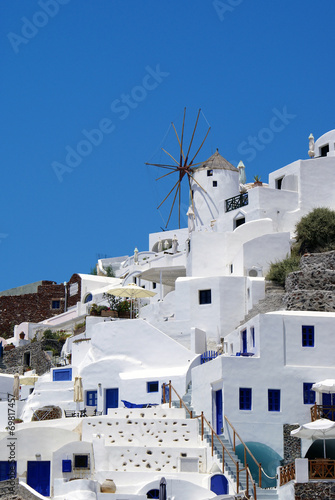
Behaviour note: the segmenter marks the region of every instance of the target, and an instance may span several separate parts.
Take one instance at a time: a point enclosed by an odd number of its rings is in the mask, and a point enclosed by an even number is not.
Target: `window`
[[[252,347],[255,347],[255,332],[254,327],[251,327],[250,330],[251,335],[251,339]]]
[[[72,464],[71,460],[62,460],[62,472],[72,472]]]
[[[74,455],[74,469],[89,469],[89,455],[87,454],[80,454],[82,455],[77,454],[79,455]]]
[[[157,489],[154,489],[150,490],[147,494],[147,498],[150,499],[159,499],[159,490]]]
[[[207,170],[207,176],[213,176],[213,170]]]
[[[280,390],[276,389],[269,389],[268,392],[268,411],[275,411],[279,412],[280,410]]]
[[[285,177],[282,177],[275,180],[275,188],[279,190],[283,189],[282,188],[282,182],[284,178]]]
[[[239,391],[239,409],[242,410],[251,410],[252,404],[252,389],[250,388],[240,388]]]
[[[217,187],[217,181],[213,181],[213,187]]]
[[[154,281],[152,287],[153,285],[153,289],[156,289],[156,285],[157,286],[155,282]]]
[[[233,274],[233,264],[230,264],[230,274]]]
[[[241,337],[242,351],[243,353],[247,353],[247,330],[243,330],[241,333]]]
[[[326,157],[328,152],[329,152],[329,144],[327,144],[320,148],[320,156],[322,157]]]
[[[71,381],[72,379],[72,368],[68,368],[66,369],[54,369],[53,372],[53,381]]]
[[[314,326],[308,326],[304,325],[303,327],[302,325],[302,346],[305,347],[314,347]]]
[[[199,290],[199,304],[211,304],[211,289],[207,289],[209,290]]]
[[[86,405],[89,406],[97,406],[97,391],[93,390],[95,391],[87,391],[86,394]]]
[[[88,302],[92,301],[93,297],[91,293],[88,293],[85,298],[84,301],[84,303],[88,303]]]
[[[242,218],[235,219],[235,229],[240,226],[244,224],[245,222],[245,217],[240,217]]]
[[[52,309],[60,309],[60,300],[52,300]]]
[[[158,381],[150,381],[152,382],[147,382],[147,392],[149,393],[158,392],[159,388],[159,384]]]
[[[304,404],[314,404],[315,402],[315,391],[312,390],[313,383],[303,383],[303,398]]]

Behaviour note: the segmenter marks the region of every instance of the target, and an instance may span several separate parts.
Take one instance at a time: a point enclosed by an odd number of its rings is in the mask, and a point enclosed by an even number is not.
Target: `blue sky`
[[[316,138],[334,127],[334,98],[335,4],[333,0],[257,0],[98,0],[26,0],[22,2],[3,0],[1,4],[0,37],[2,76],[0,83],[1,121],[1,163],[0,290],[44,279],[63,282],[76,272],[89,272],[99,256],[131,255],[136,245],[140,251],[148,249],[148,233],[162,230],[169,208],[158,211],[157,206],[167,193],[165,184],[154,180],[161,173],[144,163],[161,159],[160,146],[166,147],[173,154],[178,154],[178,146],[169,126],[172,120],[180,131],[184,107],[187,107],[185,137],[191,133],[198,109],[202,108],[196,145],[200,142],[210,124],[211,131],[198,158],[205,161],[218,147],[221,154],[235,165],[241,160],[246,164],[247,182],[258,174],[265,182],[269,172],[299,158],[307,158],[308,136],[312,132]],[[168,228],[177,227],[177,217],[175,213]],[[187,207],[187,193],[184,189],[183,207]]]

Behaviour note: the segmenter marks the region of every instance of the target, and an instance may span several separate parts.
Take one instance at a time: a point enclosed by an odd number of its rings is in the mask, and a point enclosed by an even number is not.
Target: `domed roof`
[[[222,156],[218,153],[218,148],[215,153],[209,158],[199,166],[194,168],[194,170],[205,169],[211,170],[214,169],[220,169],[234,171],[238,173],[239,172],[237,168],[235,167],[228,161]]]

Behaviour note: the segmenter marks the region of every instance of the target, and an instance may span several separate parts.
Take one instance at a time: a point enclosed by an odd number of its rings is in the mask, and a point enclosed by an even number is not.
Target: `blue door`
[[[0,481],[5,481],[7,480],[16,478],[16,462],[14,461],[0,461]]]
[[[106,399],[105,410],[106,416],[108,412],[108,408],[118,408],[119,394],[118,388],[114,388],[112,389],[106,389]]]
[[[243,330],[245,331],[242,331],[242,351],[243,353],[247,353],[247,330]]]
[[[212,491],[218,495],[228,494],[228,481],[225,476],[221,474],[218,474],[211,477],[211,491]]]
[[[50,461],[27,461],[27,484],[37,491],[39,493],[45,496],[50,496]]]
[[[222,402],[222,390],[217,390],[219,391],[215,391],[216,414],[216,432],[218,435],[222,434],[223,425]]]

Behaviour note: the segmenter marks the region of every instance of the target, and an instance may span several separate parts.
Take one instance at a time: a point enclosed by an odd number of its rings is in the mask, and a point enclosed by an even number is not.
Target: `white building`
[[[310,159],[296,161],[270,174],[268,185],[245,184],[243,164],[236,169],[217,152],[193,171],[195,181],[192,185],[194,206],[189,212],[189,228],[150,234],[147,252],[134,251],[134,256],[99,260],[98,273],[103,275],[107,266],[115,264],[115,285],[135,282],[148,290],[156,292],[156,296],[143,302],[137,319],[123,320],[87,317],[85,332],[68,340],[64,350],[72,355],[71,365],[56,368],[39,378],[20,415],[24,422],[17,430],[21,449],[17,464],[18,477],[36,486],[36,482],[26,476],[27,462],[49,462],[47,491],[57,498],[110,498],[99,491],[99,484],[111,477],[117,486],[117,495],[113,494],[114,499],[149,498],[157,494],[161,477],[166,476],[169,499],[209,499],[215,496],[212,482],[224,480],[218,472],[219,460],[212,457],[205,442],[198,439],[195,422],[184,421],[184,413],[162,406],[162,384],[170,381],[180,396],[188,393],[197,416],[203,412],[217,434],[228,436],[224,415],[228,418],[245,442],[256,444],[268,462],[262,465],[270,476],[284,453],[283,425],[309,422],[312,401],[311,384],[335,376],[332,335],[335,313],[291,311],[274,311],[245,320],[246,316],[265,296],[265,276],[271,263],[289,254],[296,222],[314,208],[323,205],[335,210],[335,129],[315,141],[310,137]],[[86,407],[97,412],[98,416],[63,419],[40,423],[30,422],[33,412],[46,405],[59,406],[63,412]],[[72,314],[77,319],[94,300],[102,301],[105,288],[82,277],[82,297]],[[73,381],[77,375],[82,376],[84,396],[81,404],[73,402]],[[200,354],[220,347],[225,352],[209,363],[200,364]],[[233,477],[227,473],[225,491],[232,495],[236,489]],[[45,441],[42,447],[26,436],[44,432]],[[143,409],[127,409],[127,403],[159,405]],[[6,450],[1,446],[1,463],[6,462]],[[66,318],[52,319],[59,328]],[[4,427],[0,438],[4,444],[7,437]],[[86,467],[76,467],[82,459]],[[50,438],[51,426],[56,434]],[[309,444],[303,443],[303,454]]]

